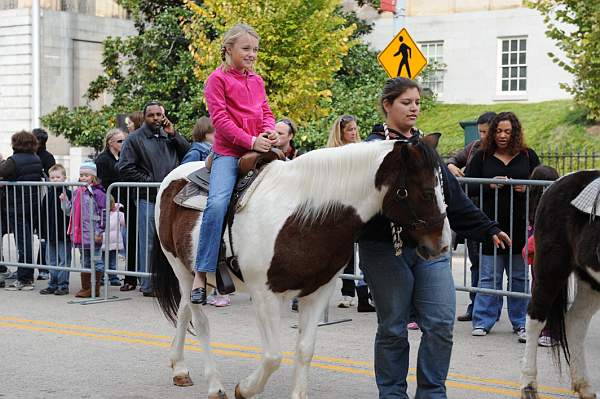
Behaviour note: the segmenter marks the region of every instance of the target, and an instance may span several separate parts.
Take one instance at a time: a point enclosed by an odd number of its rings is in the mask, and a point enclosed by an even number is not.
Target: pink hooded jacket
[[[222,155],[239,157],[252,149],[254,138],[266,130],[274,130],[275,120],[267,100],[264,83],[261,77],[253,72],[242,73],[233,68],[225,72],[219,66],[208,78],[205,85],[205,95],[208,111],[215,129],[215,140],[212,151]]]

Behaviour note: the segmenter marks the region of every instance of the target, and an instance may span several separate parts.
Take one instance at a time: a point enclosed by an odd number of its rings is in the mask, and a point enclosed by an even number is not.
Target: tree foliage
[[[544,17],[544,21],[547,27],[546,35],[556,41],[558,47],[564,54],[567,60],[562,59],[554,53],[548,53],[553,61],[574,76],[573,84],[562,83],[561,87],[573,94],[576,102],[588,110],[588,119],[600,120],[600,8],[598,1],[582,0],[538,0],[529,2],[530,6],[540,11]]]
[[[186,35],[191,42],[191,50],[196,61],[195,71],[198,81],[204,81],[221,62],[220,53],[221,37],[230,27],[239,22],[244,22],[255,28],[261,37],[260,47],[265,50],[260,52],[257,63],[257,71],[264,79],[271,107],[276,115],[288,117],[302,124],[314,119],[323,117],[329,114],[332,94],[331,87],[335,73],[341,68],[343,58],[357,42],[350,38],[356,28],[354,24],[348,25],[342,16],[336,12],[339,6],[339,0],[238,0],[234,1],[206,0],[200,5],[189,0],[186,4],[193,13],[190,24],[185,26]]]
[[[56,134],[63,135],[73,144],[101,148],[102,139],[108,129],[115,126],[117,114],[141,110],[144,104],[151,100],[159,100],[164,104],[168,118],[177,125],[177,129],[188,136],[197,117],[207,114],[202,102],[202,83],[197,80],[193,72],[193,59],[189,49],[189,42],[183,33],[181,25],[190,19],[191,13],[181,1],[167,0],[150,2],[137,0],[122,0],[121,4],[133,14],[138,34],[130,37],[108,37],[103,43],[102,74],[91,83],[85,95],[90,102],[106,94],[113,98],[112,103],[99,110],[94,110],[89,106],[79,107],[71,111],[64,107],[60,107],[42,118],[43,124]]]

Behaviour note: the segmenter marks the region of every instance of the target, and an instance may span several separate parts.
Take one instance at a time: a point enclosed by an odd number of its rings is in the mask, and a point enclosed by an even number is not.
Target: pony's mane
[[[335,215],[342,205],[351,204],[372,194],[374,187],[376,173],[384,157],[393,149],[394,141],[378,141],[362,143],[351,144],[340,147],[314,150],[288,162],[279,162],[268,165],[270,178],[264,180],[261,184],[261,189],[269,190],[271,195],[277,195],[283,206],[286,203],[295,207],[297,216],[302,223],[314,222],[326,216]]]

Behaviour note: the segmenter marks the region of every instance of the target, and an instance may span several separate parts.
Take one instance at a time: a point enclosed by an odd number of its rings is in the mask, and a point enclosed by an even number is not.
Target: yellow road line
[[[146,333],[94,327],[88,327],[69,324],[58,323],[12,317],[0,316],[0,320],[8,320],[4,322],[0,321],[0,327],[22,330],[33,331],[83,337],[105,341],[136,344],[165,348],[170,348],[170,337]],[[490,393],[502,394],[511,397],[520,397],[518,389],[519,384],[511,381],[507,381],[474,377],[455,373],[451,373],[447,382],[447,386],[452,388]],[[319,357],[315,356],[315,362],[311,363],[311,367],[349,374],[374,376],[372,369],[360,369],[355,367],[348,367],[331,364],[319,363],[329,361],[335,363],[341,363],[350,366],[364,365],[371,368],[371,362],[357,361],[338,358]],[[247,346],[229,344],[213,343],[213,353],[223,356],[260,360],[259,348]],[[572,392],[566,389],[550,387],[540,387],[540,391],[547,393],[555,393],[562,396],[566,394],[570,396]],[[202,352],[202,348],[197,345],[184,345],[187,351]],[[452,380],[456,378],[481,383],[485,385],[478,385]],[[288,356],[283,359],[283,364],[293,364],[293,359]],[[414,369],[410,369],[412,374],[407,378],[411,381],[415,382]],[[542,395],[541,398],[556,398],[556,396],[546,396]],[[141,338],[158,339],[159,341],[145,339]],[[111,334],[119,335],[103,335],[98,333]],[[291,354],[289,351],[284,354]]]

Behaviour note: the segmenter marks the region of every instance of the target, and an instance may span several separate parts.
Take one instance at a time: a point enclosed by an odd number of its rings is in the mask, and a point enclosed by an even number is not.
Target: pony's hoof
[[[240,392],[239,384],[237,384],[235,388],[235,399],[246,399]]]
[[[182,387],[186,387],[194,385],[193,384],[192,380],[188,373],[183,375],[178,375],[173,377],[173,381],[174,385]]]
[[[530,384],[523,388],[522,387],[521,394],[521,399],[538,399],[537,389],[535,388]]]
[[[214,394],[210,394],[208,397],[208,399],[228,399],[228,397],[226,393],[224,391],[220,390],[218,392]]]

